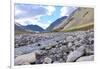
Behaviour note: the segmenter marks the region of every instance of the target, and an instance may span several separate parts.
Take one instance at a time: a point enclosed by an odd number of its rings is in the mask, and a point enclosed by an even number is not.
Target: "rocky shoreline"
[[[16,36],[15,37],[15,47],[14,51],[15,51],[14,53],[15,65],[26,65],[41,64],[58,63],[72,62],[89,61],[93,61],[94,59],[94,32],[92,28],[92,30],[84,31],[68,32],[64,33],[66,32],[47,33],[33,34],[20,35]]]

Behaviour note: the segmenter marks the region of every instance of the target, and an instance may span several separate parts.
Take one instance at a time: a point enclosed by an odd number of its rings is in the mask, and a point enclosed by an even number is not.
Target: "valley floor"
[[[58,32],[52,33],[39,33],[18,35],[15,36],[15,41],[14,56],[15,62],[14,60],[15,65],[26,65],[41,64],[58,63],[72,62],[87,61],[93,61],[94,59],[94,30],[90,29],[92,30],[84,31],[68,32],[60,32],[56,33]]]

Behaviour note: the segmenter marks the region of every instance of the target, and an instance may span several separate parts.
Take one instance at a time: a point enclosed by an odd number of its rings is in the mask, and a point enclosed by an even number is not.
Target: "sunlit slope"
[[[59,26],[55,27],[53,31],[68,31],[81,30],[86,30],[90,29],[94,27],[94,9],[92,8],[79,8],[71,14],[68,19],[62,22]]]
[[[74,26],[65,30],[61,30],[65,32],[76,31],[85,31],[91,29],[95,28],[94,27],[94,24],[92,23],[88,24],[84,24],[79,26]]]

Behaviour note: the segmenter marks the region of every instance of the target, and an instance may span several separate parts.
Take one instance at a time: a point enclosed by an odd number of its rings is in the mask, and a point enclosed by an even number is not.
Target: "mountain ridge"
[[[45,31],[43,28],[37,25],[33,25],[31,24],[29,25],[23,26],[24,28],[34,31],[42,32]]]
[[[67,19],[67,16],[64,16],[59,18],[49,25],[50,26],[45,29],[48,31],[54,30],[53,29],[54,27],[60,24],[63,20]]]
[[[84,31],[86,27],[90,27],[90,28],[93,28],[94,27],[94,9],[93,8],[78,8],[78,9],[76,9],[75,11],[73,11],[73,13],[70,15],[70,17],[68,17],[69,18],[63,21],[62,23],[59,24],[58,26],[55,27],[52,31],[56,31],[57,32],[57,31],[66,31],[70,29],[72,29],[72,28],[74,29],[77,28],[78,29],[81,30],[81,28],[82,28],[83,31],[83,28],[84,28]],[[84,26],[86,26],[85,28]],[[91,24],[91,23],[93,23]],[[82,27],[83,26],[83,28]],[[88,24],[88,25],[87,24]],[[81,25],[82,25],[82,26]],[[90,26],[89,25],[90,25]],[[81,26],[81,27],[80,26]],[[74,28],[73,28],[74,27]],[[89,29],[89,28],[88,29]]]

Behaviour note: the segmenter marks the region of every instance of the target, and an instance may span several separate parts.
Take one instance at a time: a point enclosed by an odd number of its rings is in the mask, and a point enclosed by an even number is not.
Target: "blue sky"
[[[72,11],[76,9],[76,7],[70,7],[56,6],[41,5],[29,4],[22,4],[16,3],[15,6],[15,17],[14,15],[15,19],[15,23],[16,22],[22,25],[28,25],[29,24],[38,25],[43,28],[45,29],[53,22],[57,19],[63,16],[69,16]]]

